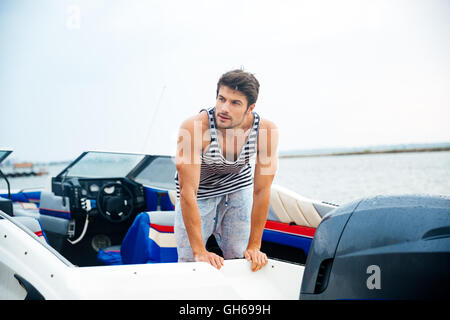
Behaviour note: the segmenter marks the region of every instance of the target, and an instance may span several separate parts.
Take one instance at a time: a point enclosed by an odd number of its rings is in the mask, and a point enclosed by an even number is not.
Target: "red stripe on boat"
[[[43,236],[43,232],[42,231],[38,231],[34,233],[39,237]]]
[[[273,221],[266,221],[265,229],[282,232],[310,237],[314,237],[315,232],[316,228],[295,225],[291,225],[284,223]],[[150,223],[150,227],[151,227],[160,232],[167,232],[174,233],[174,226],[167,226]]]
[[[45,210],[51,211],[53,212],[68,213],[72,213],[69,211],[59,210],[51,209],[40,207],[40,209]]]
[[[285,223],[267,220],[265,225],[265,229],[282,232],[292,234],[304,236],[313,238],[315,233],[316,229],[317,228],[308,227],[304,226],[292,225]]]
[[[174,231],[174,227],[172,226],[167,226],[161,225],[150,223],[150,227],[154,228],[156,230],[162,232],[166,232],[173,233]]]

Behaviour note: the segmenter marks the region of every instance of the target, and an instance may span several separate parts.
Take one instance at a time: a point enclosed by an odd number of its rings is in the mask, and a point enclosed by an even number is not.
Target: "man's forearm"
[[[201,226],[201,220],[198,207],[195,199],[187,199],[180,196],[180,202],[183,219],[186,230],[192,250],[194,255],[203,251],[206,250],[205,247],[202,235]]]
[[[267,218],[269,208],[270,194],[270,188],[268,189],[259,191],[254,193],[251,217],[251,229],[249,241],[248,248],[255,248],[260,249],[261,245],[262,237],[265,225]]]

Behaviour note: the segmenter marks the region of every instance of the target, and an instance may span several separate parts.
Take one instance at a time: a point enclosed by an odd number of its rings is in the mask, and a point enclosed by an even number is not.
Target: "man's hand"
[[[258,271],[268,263],[268,259],[266,254],[262,252],[258,249],[248,249],[244,251],[244,256],[248,261],[252,261],[252,263],[251,270],[254,272]]]
[[[207,262],[211,264],[215,268],[219,269],[223,266],[224,262],[224,259],[220,256],[212,252],[205,250],[200,253],[196,254],[194,254],[194,260],[197,262]]]

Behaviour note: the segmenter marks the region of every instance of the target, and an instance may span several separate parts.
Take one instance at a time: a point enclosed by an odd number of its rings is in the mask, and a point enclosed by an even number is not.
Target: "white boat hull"
[[[77,267],[62,259],[48,246],[31,233],[26,232],[7,219],[0,219],[0,299],[24,299],[27,293],[14,277],[14,273],[28,281],[46,299],[122,299],[146,299],[183,300],[187,299],[218,300],[256,300],[298,299],[300,290],[304,267],[296,264],[270,259],[267,265],[258,272],[251,272],[249,262],[244,259],[226,260],[220,271],[205,262],[144,264],[92,267]]]

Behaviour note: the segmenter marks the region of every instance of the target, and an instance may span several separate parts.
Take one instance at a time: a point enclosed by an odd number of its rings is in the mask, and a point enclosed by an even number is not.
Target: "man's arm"
[[[201,219],[197,203],[197,193],[199,184],[201,164],[202,140],[202,122],[200,117],[196,116],[185,121],[180,128],[177,145],[176,163],[180,192],[180,205],[184,223],[195,261],[203,261],[208,262],[215,267],[219,269],[223,264],[223,258],[213,253],[206,250],[201,228]]]
[[[251,217],[251,229],[249,241],[246,251],[244,253],[245,258],[252,261],[252,271],[256,271],[262,268],[267,262],[267,255],[260,251],[263,233],[268,213],[269,207],[271,187],[277,169],[278,161],[277,157],[278,135],[278,129],[271,121],[261,121],[258,139],[258,153],[255,167],[253,201]]]

